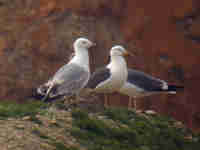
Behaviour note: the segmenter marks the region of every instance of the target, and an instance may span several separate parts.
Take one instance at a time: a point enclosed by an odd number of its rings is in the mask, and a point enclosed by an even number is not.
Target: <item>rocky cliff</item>
[[[135,68],[151,74],[162,79],[185,86],[185,91],[174,96],[166,95],[160,95],[138,100],[139,107],[144,109],[151,108],[159,112],[171,115],[184,122],[190,127],[198,130],[200,126],[200,113],[199,109],[200,105],[199,96],[200,72],[198,68],[200,63],[199,12],[200,3],[196,0],[174,0],[162,1],[156,0],[153,2],[142,0],[75,0],[71,1],[59,0],[25,0],[12,1],[10,0],[0,0],[0,86],[1,84],[0,97],[3,100],[13,100],[24,101],[26,97],[30,95],[33,88],[44,82],[61,66],[68,61],[69,56],[72,51],[72,43],[77,37],[86,36],[97,43],[97,47],[91,51],[91,64],[92,70],[97,67],[104,65],[107,61],[108,52],[110,47],[114,44],[123,44],[128,50],[136,53],[137,57],[127,59],[129,67]],[[110,105],[127,105],[128,101],[127,97],[114,95],[110,97]]]

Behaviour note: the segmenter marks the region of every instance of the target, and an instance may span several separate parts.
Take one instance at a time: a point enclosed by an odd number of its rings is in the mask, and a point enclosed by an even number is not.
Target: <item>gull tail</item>
[[[42,101],[46,101],[47,98],[48,100],[49,96],[49,95],[54,86],[53,84],[49,84],[51,85],[49,86],[45,95],[42,99]]]
[[[39,87],[35,89],[33,89],[32,94],[32,96],[31,97],[42,101],[45,102],[51,102],[61,98],[65,96],[63,95],[59,95],[57,92],[57,85],[53,84],[46,84],[42,85]]]
[[[173,84],[168,84],[168,89],[165,91],[167,91],[171,94],[176,94],[177,91],[183,91],[184,90],[184,86],[177,85]]]
[[[25,98],[30,98],[33,99],[31,98],[39,100],[43,98],[44,98],[44,94],[40,93],[39,93],[37,88],[33,88],[31,93],[32,94]]]

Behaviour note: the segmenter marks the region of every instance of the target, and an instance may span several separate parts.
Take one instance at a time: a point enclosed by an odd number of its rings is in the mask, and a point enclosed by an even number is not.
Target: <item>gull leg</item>
[[[108,108],[108,100],[109,98],[107,94],[104,94],[104,107],[107,108]]]
[[[134,107],[137,112],[137,101],[135,97],[134,99]]]
[[[52,104],[49,108],[49,112],[51,120],[55,120],[56,117],[54,113],[54,107],[56,107]]]
[[[128,102],[128,109],[131,109],[132,107],[132,97],[129,97]]]
[[[54,85],[53,82],[52,82],[49,87],[46,93],[46,94],[42,99],[43,102],[45,102],[45,101],[49,96],[49,94]]]
[[[86,99],[78,94],[75,95],[74,103],[73,104],[77,106],[79,104],[83,102],[86,102]]]
[[[79,98],[77,94],[72,96],[67,97],[67,103],[68,101],[67,107],[70,108],[76,106],[76,105],[78,102],[78,98]]]
[[[74,103],[73,103],[76,107],[79,102],[80,98],[80,97],[77,93],[75,96]]]
[[[55,116],[54,110],[55,108],[54,103],[48,103],[47,106],[47,114],[50,118],[52,122],[53,121],[56,119],[56,114]]]

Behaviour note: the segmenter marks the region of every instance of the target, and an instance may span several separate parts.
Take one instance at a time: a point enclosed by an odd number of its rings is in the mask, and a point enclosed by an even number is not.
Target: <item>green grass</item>
[[[135,112],[124,109],[109,109],[99,115],[107,116],[106,117],[115,121],[115,126],[111,125],[110,126],[106,120],[99,119],[96,117],[90,117],[87,112],[84,112],[80,110],[75,110],[72,112],[73,122],[73,127],[71,131],[72,136],[76,137],[78,139],[82,146],[86,147],[89,150],[198,150],[200,146],[200,140],[198,136],[193,135],[195,140],[186,140],[184,137],[189,134],[193,134],[190,131],[184,128],[177,128],[172,125],[176,122],[168,117],[160,116],[152,116],[148,115],[148,118],[143,116],[137,115]]]
[[[46,104],[39,102],[33,102],[29,103],[21,104],[14,102],[0,102],[0,119],[5,119],[11,117],[17,118],[19,117],[30,116],[34,116],[39,113],[45,113],[45,109],[40,109],[46,107]],[[33,117],[34,121],[36,120]]]
[[[56,150],[78,150],[78,148],[72,147],[66,147],[63,143],[59,142],[55,142],[51,145],[54,145],[56,148]]]

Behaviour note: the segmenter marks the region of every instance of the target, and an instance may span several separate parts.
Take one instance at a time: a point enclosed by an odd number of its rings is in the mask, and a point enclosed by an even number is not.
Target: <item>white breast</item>
[[[127,70],[127,66],[125,61],[123,57],[122,56],[118,56],[118,57],[112,60],[112,62],[106,67],[110,69],[111,75],[108,79],[101,83],[96,87],[96,91],[103,92],[112,92],[117,91],[123,86],[127,79],[128,74]]]

